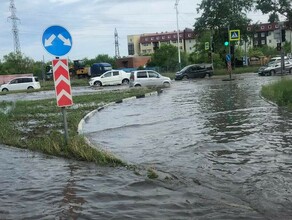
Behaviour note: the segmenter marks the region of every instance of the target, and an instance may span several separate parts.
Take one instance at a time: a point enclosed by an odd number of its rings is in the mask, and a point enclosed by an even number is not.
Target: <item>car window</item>
[[[111,77],[112,72],[109,72],[105,74],[104,75],[103,77]]]
[[[10,84],[14,84],[18,83],[18,79],[13,79],[15,80],[11,80]]]
[[[159,78],[159,77],[158,73],[152,71],[148,71],[149,78]]]
[[[38,77],[34,77],[36,83],[37,82],[39,81],[38,78]]]
[[[31,78],[22,78],[21,81],[23,83],[28,83],[33,81],[33,79]]]
[[[113,71],[113,76],[118,76],[119,75],[119,71]]]
[[[147,72],[145,71],[140,71],[142,72],[137,72],[137,78],[147,78]]]

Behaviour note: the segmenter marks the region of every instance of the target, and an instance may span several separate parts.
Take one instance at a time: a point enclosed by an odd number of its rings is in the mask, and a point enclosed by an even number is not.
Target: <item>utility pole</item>
[[[114,39],[115,37],[115,57],[118,58],[120,57],[119,46],[119,44],[118,37],[119,39],[117,30],[115,27]]]
[[[181,61],[180,46],[180,41],[179,30],[178,15],[178,6],[179,0],[176,0],[175,7],[176,11],[176,15],[177,31],[177,40],[178,56],[178,61],[179,69],[181,69]]]
[[[8,17],[8,19],[11,19],[12,23],[12,30],[14,42],[14,52],[17,53],[21,53],[19,38],[18,28],[17,25],[17,21],[21,20],[16,16],[16,8],[14,2],[14,0],[10,0],[10,6],[9,8],[11,12],[11,16]]]

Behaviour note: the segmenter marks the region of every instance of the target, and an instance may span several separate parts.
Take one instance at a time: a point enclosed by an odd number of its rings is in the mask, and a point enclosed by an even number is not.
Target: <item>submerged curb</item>
[[[87,121],[91,118],[98,112],[106,108],[115,104],[116,104],[132,100],[137,99],[143,98],[155,95],[157,95],[163,91],[157,91],[155,92],[147,93],[143,95],[135,96],[131,97],[116,101],[117,102],[111,102],[100,107],[90,112],[83,118],[81,120],[78,125],[78,131],[77,129],[78,134],[83,134],[83,127],[86,122]],[[91,145],[91,144],[87,138],[85,138],[87,143]]]

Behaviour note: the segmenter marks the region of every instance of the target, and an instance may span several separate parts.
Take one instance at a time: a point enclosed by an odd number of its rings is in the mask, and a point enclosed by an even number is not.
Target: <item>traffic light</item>
[[[281,43],[277,43],[277,51],[281,51]]]
[[[224,34],[224,46],[228,47],[229,45],[229,39],[228,30],[226,30],[226,32]]]
[[[285,42],[286,38],[286,34],[285,30],[282,29],[282,34],[281,32],[282,38],[282,42]]]

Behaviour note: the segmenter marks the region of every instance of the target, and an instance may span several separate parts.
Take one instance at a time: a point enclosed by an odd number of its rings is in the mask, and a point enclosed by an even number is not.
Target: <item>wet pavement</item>
[[[223,81],[219,78],[203,79],[188,81],[174,82],[171,88],[165,89],[161,95],[132,100],[110,106],[94,115],[84,126],[84,133],[92,142],[113,153],[122,159],[138,166],[143,169],[153,168],[171,178],[152,180],[125,168],[102,167],[91,164],[52,157],[4,146],[0,147],[0,177],[0,219],[139,219],[292,219],[292,164],[291,160],[292,150],[292,113],[268,103],[259,96],[261,86],[281,78],[279,77],[259,77],[255,74],[242,74],[233,81]]]

